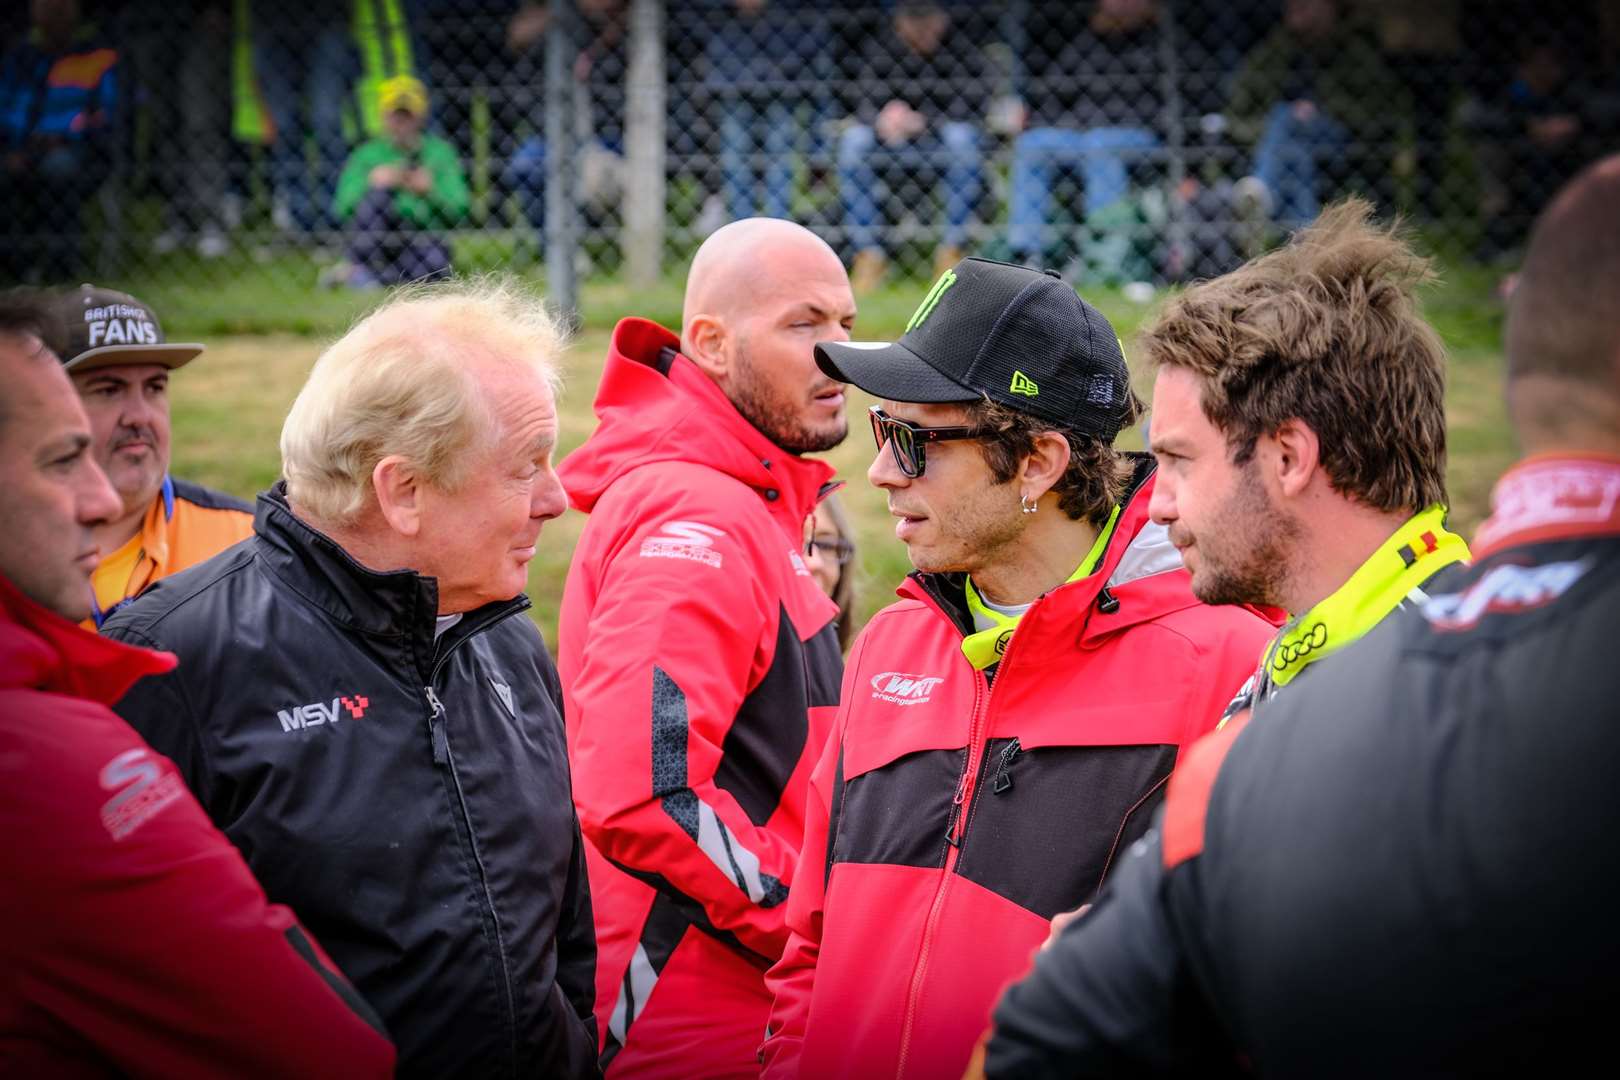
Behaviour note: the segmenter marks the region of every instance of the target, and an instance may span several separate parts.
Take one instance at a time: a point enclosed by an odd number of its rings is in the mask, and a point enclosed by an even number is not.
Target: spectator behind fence
[[[1479,215],[1484,228],[1476,254],[1487,261],[1511,253],[1542,206],[1595,152],[1599,141],[1594,109],[1599,99],[1590,80],[1585,77],[1572,44],[1547,31],[1531,29],[1521,34],[1515,66],[1490,83],[1482,97],[1470,99],[1463,108],[1462,123],[1470,134],[1480,170]]]
[[[1012,155],[1009,242],[1018,261],[1042,266],[1060,247],[1058,230],[1053,227],[1053,188],[1061,176],[1078,175],[1083,185],[1083,228],[1078,246],[1088,281],[1115,283],[1151,278],[1140,217],[1128,202],[1133,176],[1160,144],[1162,64],[1157,0],[1102,0],[1091,10],[1069,5],[1030,5],[1027,12],[1026,41],[1028,129],[1016,138]]]
[[[0,227],[0,281],[64,282],[79,272],[82,264],[83,214],[85,204],[111,175],[125,93],[116,44],[103,38],[82,16],[78,0],[32,0],[32,26],[27,38],[0,56],[0,204],[4,209],[4,223]]]
[[[270,904],[238,853],[208,821],[174,769],[108,708],[134,681],[173,669],[174,657],[112,642],[73,625],[90,611],[90,576],[98,557],[97,530],[121,513],[121,502],[96,463],[91,425],[55,355],[42,342],[49,316],[46,307],[10,295],[0,299],[0,484],[7,502],[0,524],[0,853],[0,1071],[9,1076],[103,1075],[206,1076],[392,1075],[393,1053],[376,1017],[283,906]]]
[[[847,433],[843,387],[815,370],[811,347],[818,338],[846,338],[856,312],[844,268],[826,243],[798,225],[774,219],[747,219],[721,227],[700,246],[688,275],[681,337],[645,319],[623,319],[614,331],[595,406],[602,423],[561,468],[574,506],[590,515],[573,555],[562,602],[560,655],[577,803],[590,845],[589,866],[601,954],[597,1005],[608,1077],[757,1078],[756,1052],[770,1006],[763,975],[786,941],[785,899],[797,867],[809,773],[825,738],[843,669],[834,629],[837,609],[813,581],[801,555],[804,523],[833,474],[827,463],[801,455],[832,449]]]
[[[1407,113],[1405,92],[1368,39],[1341,18],[1340,0],[1285,0],[1283,21],[1246,56],[1233,84],[1228,112],[1235,136],[1253,147],[1252,174],[1242,181],[1237,192],[1248,215],[1292,230],[1316,218],[1324,194],[1353,180],[1368,188],[1387,175],[1396,125]]]
[[[814,0],[725,0],[700,8],[706,23],[704,86],[714,97],[719,133],[724,208],[730,220],[740,220],[758,213],[777,218],[790,218],[798,155],[817,142],[814,127],[825,111],[832,56],[825,7]],[[811,138],[804,139],[806,109]]]
[[[594,944],[583,853],[572,805],[557,675],[522,595],[542,524],[565,510],[565,495],[550,462],[558,426],[552,388],[561,337],[542,305],[511,290],[479,285],[409,290],[363,320],[321,356],[288,415],[281,441],[284,480],[260,497],[254,538],[189,571],[164,579],[103,625],[112,638],[170,650],[182,659],[178,672],[142,684],[117,706],[123,716],[175,762],[213,820],[241,848],[270,895],[298,913],[395,1034],[402,1075],[594,1077],[597,1040],[593,1018]]]
[[[57,295],[52,306],[61,340],[56,346],[91,422],[92,453],[122,499],[122,511],[97,527],[95,536],[104,555],[92,578],[94,594],[93,628],[152,583],[202,561],[252,535],[252,508],[240,499],[170,476],[171,434],[168,390],[172,371],[191,362],[203,352],[203,345],[169,342],[153,309],[131,295],[87,285]]]
[[[847,652],[854,634],[855,610],[856,548],[852,524],[837,492],[832,492],[823,498],[807,522],[805,563],[812,576],[838,606],[837,630],[841,650]]]
[[[1083,1076],[1258,1076],[1284,1078],[1579,1076],[1610,1051],[1620,933],[1608,884],[1620,877],[1620,801],[1613,790],[1620,690],[1620,410],[1620,157],[1581,174],[1537,222],[1506,328],[1508,414],[1527,457],[1498,481],[1471,567],[1451,567],[1401,611],[1243,726],[1237,721],[1196,747],[1173,780],[1159,828],[1128,855],[1107,895],[1053,944],[998,1008],[985,1073],[1020,1080]]]
[[[423,130],[428,114],[428,95],[422,83],[411,76],[398,76],[383,83],[378,92],[386,135],[366,141],[353,152],[342,171],[333,203],[334,215],[347,226],[347,261],[329,270],[324,279],[357,289],[435,279],[451,273],[451,254],[443,231],[463,219],[469,206],[469,189],[457,152],[449,142]]]
[[[588,222],[602,227],[616,206],[623,187],[623,133],[627,58],[627,19],[625,0],[581,0],[574,28],[578,49],[573,62],[573,98],[568,107],[575,143],[577,177],[575,195]],[[508,161],[502,175],[502,187],[516,195],[521,211],[543,244],[546,221],[547,142],[545,111],[537,94],[529,111],[531,132]],[[515,53],[543,53],[545,35],[549,28],[549,7],[538,0],[525,0],[509,24],[508,48]],[[533,67],[543,86],[544,65],[536,62]]]
[[[936,187],[944,205],[945,222],[933,257],[937,275],[957,263],[968,240],[968,227],[982,193],[983,175],[978,118],[989,103],[984,56],[973,27],[933,0],[900,0],[887,27],[870,36],[854,61],[844,97],[853,120],[839,136],[837,162],[848,246],[855,252],[850,278],[857,296],[877,288],[887,271],[888,255],[879,228],[890,222],[895,202],[917,208]]]

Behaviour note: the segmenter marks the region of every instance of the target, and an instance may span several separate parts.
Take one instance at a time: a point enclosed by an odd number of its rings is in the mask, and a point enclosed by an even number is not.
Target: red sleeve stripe
[[[1243,710],[1194,744],[1171,776],[1166,801],[1162,846],[1164,868],[1169,870],[1200,854],[1204,848],[1206,815],[1210,796],[1222,764],[1231,746],[1250,718],[1250,710]]]

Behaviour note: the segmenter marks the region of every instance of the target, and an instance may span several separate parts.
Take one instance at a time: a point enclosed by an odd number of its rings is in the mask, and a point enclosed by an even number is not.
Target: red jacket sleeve
[[[31,710],[33,728],[0,735],[0,829],[7,837],[0,873],[10,883],[0,904],[5,927],[4,965],[13,989],[0,991],[0,1012],[31,1018],[10,1041],[46,1062],[92,1052],[132,1076],[233,1075],[391,1076],[396,1055],[378,1019],[284,907],[270,904],[238,852],[210,823],[172,765],[101,705],[54,696],[29,695],[47,707]]]
[[[694,535],[689,545],[654,535],[671,524],[662,517],[629,534],[603,567],[594,605],[582,627],[581,661],[567,688],[575,798],[584,834],[605,858],[664,892],[700,905],[713,927],[729,933],[766,963],[778,958],[786,938],[783,910],[798,851],[785,837],[754,824],[732,795],[714,783],[726,735],[743,700],[768,669],[774,655],[779,603],[762,581],[764,569],[753,564],[764,541],[743,536],[747,522],[720,520],[711,526],[712,508],[705,517],[673,522]]]
[[[764,1080],[786,1080],[798,1076],[800,1057],[809,1015],[822,934],[825,891],[830,872],[829,849],[837,827],[834,808],[842,785],[842,751],[848,703],[856,698],[851,685],[860,666],[860,656],[865,637],[856,640],[848,662],[832,733],[811,777],[805,813],[805,833],[801,853],[800,873],[795,877],[787,907],[788,940],[780,961],[766,974],[766,987],[774,999],[760,1053]]]

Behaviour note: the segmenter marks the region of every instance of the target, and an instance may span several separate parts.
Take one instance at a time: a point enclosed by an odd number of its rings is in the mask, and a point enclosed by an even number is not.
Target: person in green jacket
[[[350,156],[339,179],[333,202],[334,215],[348,228],[348,262],[340,265],[329,281],[364,288],[445,277],[451,272],[450,252],[442,231],[458,222],[468,210],[469,190],[459,158],[451,143],[423,131],[428,111],[428,96],[422,82],[408,75],[385,80],[377,91],[386,134],[362,143]]]

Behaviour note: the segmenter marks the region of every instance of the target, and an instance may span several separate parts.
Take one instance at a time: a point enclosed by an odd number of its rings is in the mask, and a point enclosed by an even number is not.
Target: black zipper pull
[[[445,728],[446,711],[432,687],[424,687],[426,697],[433,711],[429,721],[433,761],[439,765],[447,765],[449,761],[448,743]]]
[[[1009,770],[1012,763],[1021,750],[1020,741],[1015,737],[1001,750],[997,771],[992,782],[992,792],[998,796],[1013,788],[1013,780]]]

